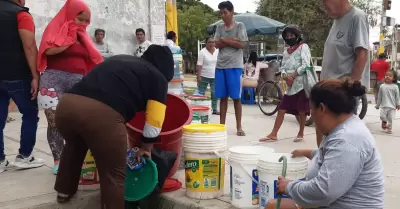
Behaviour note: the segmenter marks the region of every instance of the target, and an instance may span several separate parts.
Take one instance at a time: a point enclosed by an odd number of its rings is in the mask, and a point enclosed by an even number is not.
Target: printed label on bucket
[[[255,205],[259,205],[259,185],[255,182],[252,181],[252,204]],[[258,181],[259,177],[258,176],[258,172],[255,168],[252,172],[252,176],[254,179],[254,180]]]
[[[212,159],[185,159],[185,170],[186,188],[198,192],[214,192],[218,191],[222,188],[223,190],[224,176],[224,161],[219,158]]]
[[[92,152],[88,151],[83,163],[80,180],[79,183],[81,185],[90,185],[99,184],[99,177],[94,158],[91,153]]]
[[[277,184],[277,180],[275,180],[274,183],[274,199],[276,199],[278,197],[277,192],[278,191]],[[282,194],[282,198],[286,198],[291,199],[289,196],[283,195]],[[299,179],[299,181],[304,181],[305,179],[304,177],[303,179]]]
[[[202,115],[197,112],[193,112],[193,115],[192,122],[195,123],[208,124],[209,122],[209,116],[207,115]]]
[[[269,192],[269,187],[267,182],[263,181],[260,180],[259,183],[259,188],[260,202],[260,206],[261,204],[262,208],[265,208],[267,203],[269,199],[268,199],[270,191]]]

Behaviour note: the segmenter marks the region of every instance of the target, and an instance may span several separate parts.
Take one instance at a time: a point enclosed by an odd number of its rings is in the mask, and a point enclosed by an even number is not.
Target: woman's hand
[[[309,159],[311,159],[312,151],[314,150],[310,149],[297,149],[295,150],[291,153],[293,158],[298,157],[305,157]]]
[[[287,78],[286,82],[289,87],[291,87],[292,86],[294,82],[294,78],[291,76],[287,77]]]
[[[153,145],[154,144],[148,144],[142,143],[142,144],[139,150],[136,154],[136,155],[138,162],[140,162],[140,158],[145,156],[151,158],[151,152]]]
[[[278,189],[277,193],[279,194],[283,194],[287,195],[286,192],[286,188],[289,182],[290,184],[291,180],[284,178],[286,177],[280,176],[278,177],[277,186],[277,191]]]

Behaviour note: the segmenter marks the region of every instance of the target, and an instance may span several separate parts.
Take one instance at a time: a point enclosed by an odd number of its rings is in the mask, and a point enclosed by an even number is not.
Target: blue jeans
[[[4,81],[0,81],[0,125],[3,131],[4,130],[8,113],[8,107],[11,98],[14,101],[22,115],[22,121],[20,141],[20,145],[19,154],[26,156],[30,156],[32,152],[36,142],[36,135],[38,124],[38,107],[37,100],[31,100],[31,80],[18,80],[6,81],[2,80]],[[0,161],[5,159],[4,148],[4,133],[5,132],[1,131],[0,140]]]

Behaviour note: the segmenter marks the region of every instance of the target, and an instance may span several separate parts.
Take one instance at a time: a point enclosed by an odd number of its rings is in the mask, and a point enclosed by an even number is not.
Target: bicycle
[[[282,72],[276,72],[275,75],[275,81],[269,81],[271,80],[266,81],[260,85],[257,95],[257,102],[260,109],[262,113],[268,116],[274,115],[278,110],[279,105],[281,100],[282,100],[283,96],[286,91],[286,84],[282,76]],[[358,108],[357,111],[359,118],[362,119],[365,117],[368,107],[368,102],[366,94],[365,94],[359,98],[360,100],[361,109]],[[306,126],[312,126],[314,122],[311,116],[308,116],[306,122]],[[273,107],[271,111],[264,109],[263,104],[271,103]],[[296,119],[299,123],[299,118],[297,115]]]

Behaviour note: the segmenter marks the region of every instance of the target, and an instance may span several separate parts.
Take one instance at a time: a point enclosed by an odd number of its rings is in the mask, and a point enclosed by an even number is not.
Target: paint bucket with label
[[[258,159],[261,155],[274,152],[273,148],[262,146],[236,146],[229,149],[228,161],[230,165],[230,188],[231,202],[234,207],[239,208],[248,209],[259,208],[259,197],[258,176],[257,165]]]
[[[88,190],[96,190],[100,189],[99,175],[98,172],[95,161],[93,156],[89,150],[86,155],[82,168],[81,174],[78,187],[78,190],[83,190],[81,191]]]
[[[213,109],[212,108],[212,103],[210,98],[206,96],[197,95],[194,95],[189,97],[190,101],[191,99],[191,104],[194,106],[204,106],[209,107],[210,113],[210,117],[211,117]]]
[[[270,153],[265,155],[260,156],[257,164],[257,168],[259,176],[259,187],[260,203],[259,208],[264,209],[266,206],[268,201],[277,198],[277,187],[276,185],[278,177],[282,175],[283,163],[278,161],[282,156],[286,156],[287,160],[287,169],[286,178],[293,180],[301,180],[305,178],[307,173],[308,165],[309,160],[305,157],[292,158],[290,153]],[[288,196],[282,195],[282,198],[289,198]]]
[[[227,135],[226,126],[219,124],[194,124],[183,127],[183,147],[185,159],[185,172],[186,192],[186,196],[196,199],[212,199],[220,197],[223,195],[224,187],[225,162],[222,156],[223,156],[227,148]]]
[[[208,124],[210,121],[209,107],[201,106],[192,106],[193,116],[192,123],[190,124]]]

